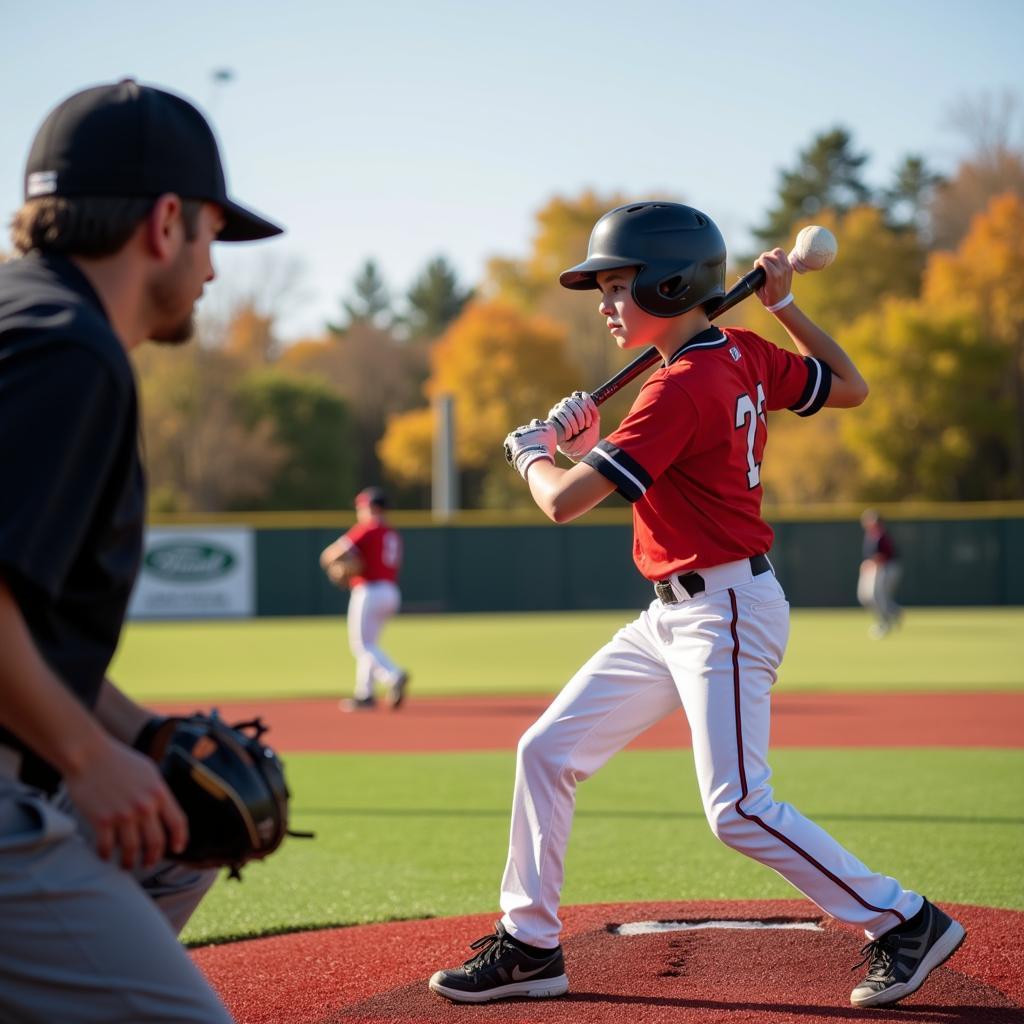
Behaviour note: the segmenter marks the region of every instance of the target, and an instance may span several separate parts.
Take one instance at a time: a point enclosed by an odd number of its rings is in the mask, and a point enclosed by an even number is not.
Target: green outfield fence
[[[631,529],[628,509],[596,511],[580,523],[555,527],[537,513],[508,514],[462,513],[445,523],[433,522],[428,513],[395,513],[391,518],[405,539],[405,564],[401,584],[406,612],[444,612],[613,609],[640,606],[651,599],[651,587],[637,574],[631,559]],[[879,506],[901,551],[904,573],[898,597],[906,605],[1024,605],[1024,502],[969,504]],[[350,513],[220,515],[199,517],[154,517],[153,525],[248,525],[255,530],[256,582],[255,608],[259,616],[337,614],[345,609],[346,595],[330,586],[318,568],[318,552],[354,521]],[[843,607],[856,604],[855,591],[861,549],[860,506],[805,507],[767,512],[777,537],[770,555],[793,606]]]

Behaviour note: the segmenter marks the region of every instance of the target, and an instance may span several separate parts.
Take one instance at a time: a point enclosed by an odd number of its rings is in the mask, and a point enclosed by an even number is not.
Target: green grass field
[[[271,859],[248,867],[242,885],[220,879],[183,935],[192,944],[291,930],[395,919],[494,911],[507,844],[513,754],[500,752],[420,755],[288,755],[295,827],[316,830],[316,841],[289,840]],[[1024,751],[918,750],[778,750],[773,755],[776,795],[804,810],[870,865],[937,899],[1024,909],[1019,867],[1024,860]],[[580,788],[576,822],[568,857],[564,902],[793,897],[797,895],[778,875],[728,850],[711,835],[700,810],[689,751],[624,752]],[[902,631],[879,642],[866,638],[867,618],[858,611],[797,611],[779,687],[804,690],[1022,689],[1024,679],[1024,609],[910,610]],[[225,623],[131,624],[111,673],[138,700],[185,698],[208,703],[232,697],[331,695],[350,692],[352,669],[341,619],[299,619]],[[389,651],[414,670],[415,694],[553,692],[629,615],[625,613],[398,617],[384,637]]]
[[[514,766],[511,752],[436,755],[292,755],[286,760],[295,797],[293,824],[317,832],[315,841],[291,839],[272,858],[246,868],[242,884],[220,880],[189,924],[184,939],[197,943],[298,929],[387,920],[495,911],[508,840],[508,812]],[[939,900],[1024,909],[1019,870],[1024,858],[1024,751],[915,750],[855,751],[778,750],[773,756],[775,791],[826,828],[868,864]],[[774,872],[726,848],[713,837],[701,812],[689,751],[627,751],[580,787],[576,820],[566,865],[565,902],[709,899],[797,898],[798,894]]]
[[[972,609],[910,609],[901,630],[878,642],[867,639],[867,615],[857,610],[795,610],[792,617],[792,633],[779,684],[790,690],[1024,689],[1024,608]],[[324,618],[264,619],[237,622],[133,623],[128,628],[111,670],[113,678],[139,700],[335,695],[352,689],[352,667],[342,619]],[[413,672],[416,694],[503,693],[552,693],[635,612],[624,612],[398,616],[383,637],[388,651]]]

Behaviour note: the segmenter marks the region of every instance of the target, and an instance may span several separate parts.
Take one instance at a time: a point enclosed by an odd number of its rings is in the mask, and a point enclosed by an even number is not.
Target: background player
[[[356,662],[356,679],[354,696],[341,702],[343,710],[369,710],[376,707],[375,682],[386,686],[391,707],[396,710],[402,705],[409,680],[409,673],[395,664],[378,643],[384,624],[400,609],[401,596],[398,584],[403,552],[401,536],[387,521],[388,497],[380,487],[369,487],[360,492],[355,499],[357,524],[321,552],[320,564],[335,585],[348,585],[351,590],[347,614],[349,645]]]
[[[896,546],[880,514],[875,509],[867,509],[862,513],[861,524],[864,532],[861,563],[859,573],[857,593],[859,602],[874,613],[877,621],[869,628],[869,634],[875,638],[884,637],[901,619],[902,611],[895,599],[895,592],[901,576],[901,567]]]
[[[633,504],[635,562],[654,586],[656,598],[583,666],[519,743],[508,859],[501,888],[502,917],[494,933],[477,942],[478,954],[459,968],[439,971],[430,980],[430,989],[455,1001],[480,1002],[512,995],[547,996],[567,992],[557,912],[577,786],[640,733],[682,705],[689,720],[698,783],[709,825],[723,842],[775,869],[825,911],[866,931],[868,975],[850,994],[856,1006],[891,1004],[913,990],[960,945],[964,929],[921,896],[870,870],[792,806],[774,800],[767,761],[770,693],[788,639],[789,607],[767,555],[774,534],[759,514],[768,411],[787,408],[805,417],[825,406],[859,406],[868,388],[844,350],[799,310],[790,291],[792,270],[781,248],[758,257],[767,279],[758,297],[779,318],[800,354],[779,348],[750,331],[712,327],[707,314],[724,293],[725,245],[717,228],[703,213],[675,203],[640,203],[610,211],[594,226],[587,261],[561,274],[564,287],[601,290],[600,312],[621,349],[656,346],[665,362],[648,377],[624,422],[601,441],[598,406],[583,392],[562,400],[548,414],[564,431],[560,451],[579,462],[569,470],[555,466],[556,428],[537,419],[506,437],[506,456],[527,481],[536,504],[555,522],[573,521],[616,490]]]
[[[131,748],[151,717],[104,677],[118,640],[141,557],[146,493],[138,449],[139,416],[129,352],[145,339],[177,344],[191,337],[194,304],[213,275],[211,242],[265,238],[281,230],[229,200],[214,135],[198,110],[178,96],[127,81],[77,92],[49,114],[32,144],[25,176],[25,203],[13,219],[12,240],[23,257],[0,266],[0,476],[0,906],[0,1019],[25,1024],[107,1021],[224,1024],[230,1017],[175,938],[215,876],[166,862],[164,854],[184,849],[188,823],[152,761]]]

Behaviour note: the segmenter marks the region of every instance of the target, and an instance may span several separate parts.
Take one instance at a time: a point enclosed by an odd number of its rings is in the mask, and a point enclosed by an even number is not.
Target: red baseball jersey
[[[820,410],[831,389],[831,370],[825,363],[778,347],[749,330],[712,327],[695,336],[647,379],[631,409],[618,428],[594,447],[583,460],[608,478],[633,505],[634,559],[643,576],[655,580],[768,552],[775,534],[761,516],[762,491],[760,469],[767,436],[767,411],[786,408],[804,417]]]
[[[399,533],[388,525],[375,521],[355,524],[344,536],[357,548],[363,563],[363,573],[352,578],[351,586],[369,582],[382,581],[397,582],[402,560],[402,542]]]

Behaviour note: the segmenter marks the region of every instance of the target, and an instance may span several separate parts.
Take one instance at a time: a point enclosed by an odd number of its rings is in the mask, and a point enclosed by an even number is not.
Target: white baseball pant
[[[898,560],[880,563],[865,562],[860,570],[857,593],[859,603],[864,607],[874,612],[881,623],[886,626],[896,621],[899,617],[901,610],[895,599],[895,592],[901,578],[901,566]]]
[[[687,599],[668,605],[657,599],[634,621],[624,627],[578,671],[542,716],[523,735],[518,750],[508,859],[501,887],[502,923],[516,939],[546,949],[558,945],[561,926],[558,911],[577,783],[589,777],[635,737],[682,705],[690,724],[696,773],[706,817],[714,833],[726,844],[772,868],[831,916],[863,928],[872,939],[913,916],[923,899],[889,877],[872,872],[816,824],[773,796],[767,759],[771,689],[788,640],[790,610],[782,588],[771,571],[752,578],[748,561],[701,570],[708,589],[692,599],[674,582],[676,594]]]
[[[351,591],[347,615],[348,631],[350,649],[356,660],[356,681],[354,694],[357,699],[373,697],[374,681],[391,684],[400,677],[401,671],[379,645],[379,637],[385,623],[400,609],[400,590],[394,582],[380,580],[357,585]]]

